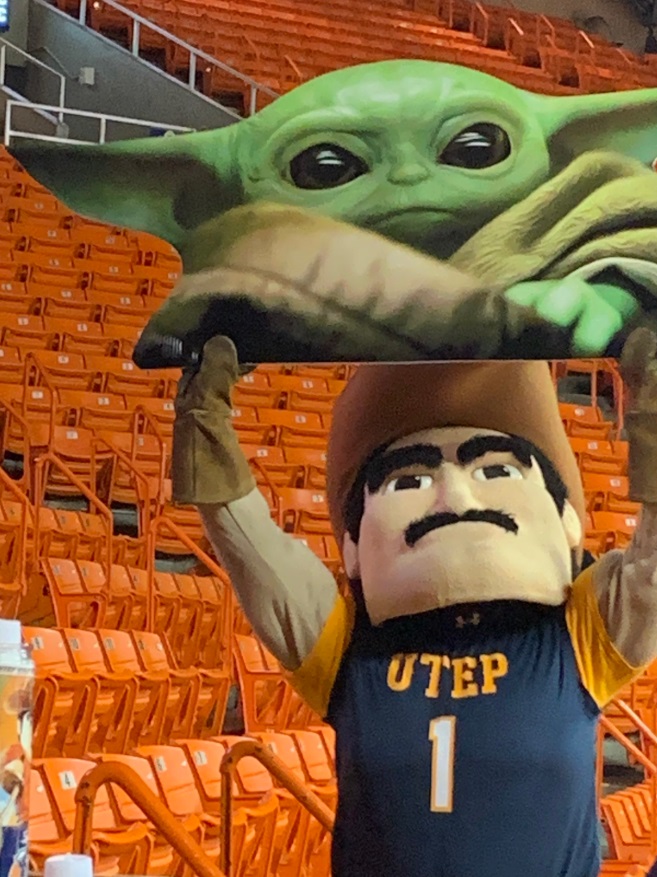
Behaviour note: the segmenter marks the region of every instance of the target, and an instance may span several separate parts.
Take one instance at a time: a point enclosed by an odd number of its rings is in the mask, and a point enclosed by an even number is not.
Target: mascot
[[[288,671],[299,694],[336,729],[339,802],[333,844],[333,877],[597,877],[599,866],[594,755],[597,718],[603,706],[657,656],[657,370],[654,334],[639,328],[627,341],[623,369],[633,400],[629,414],[631,498],[644,502],[643,518],[627,551],[614,551],[580,573],[583,499],[577,466],[564,433],[549,369],[541,362],[445,363],[361,366],[336,404],[327,456],[328,505],[351,586],[345,598],[323,565],[303,544],[278,528],[256,486],[231,425],[230,391],[239,373],[233,344],[220,336],[207,342],[200,367],[184,376],[177,399],[172,472],[176,497],[199,506],[209,536],[258,635]]]
[[[599,864],[594,767],[596,720],[603,705],[657,656],[657,370],[654,334],[636,324],[651,321],[657,289],[657,184],[652,90],[576,97],[532,95],[477,71],[431,62],[399,60],[338,71],[304,85],[248,120],[218,131],[95,147],[24,144],[12,150],[30,172],[77,211],[100,220],[153,232],[171,242],[183,257],[183,281],[147,326],[134,355],[139,365],[186,365],[177,396],[172,471],[176,501],[196,504],[252,626],[287,670],[298,692],[336,729],[339,800],[333,848],[333,877],[597,877]],[[242,361],[388,361],[360,367],[335,408],[327,459],[329,507],[351,587],[345,597],[318,558],[273,523],[231,426],[230,394],[240,370],[232,341]],[[630,548],[609,554],[582,572],[583,497],[577,469],[564,432],[547,366],[541,362],[401,363],[413,360],[534,358],[619,352],[624,344],[624,374],[631,398],[628,420],[631,498],[645,505]]]

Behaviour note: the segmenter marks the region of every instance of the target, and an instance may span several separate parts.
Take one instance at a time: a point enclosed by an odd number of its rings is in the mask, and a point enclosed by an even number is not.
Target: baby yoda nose
[[[407,162],[393,168],[388,175],[389,182],[398,185],[413,185],[421,182],[425,180],[429,177],[429,169],[418,162]]]

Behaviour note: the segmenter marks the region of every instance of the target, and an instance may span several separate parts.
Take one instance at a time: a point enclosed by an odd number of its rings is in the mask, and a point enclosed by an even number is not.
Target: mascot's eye
[[[484,481],[502,478],[509,478],[517,480],[523,478],[522,472],[517,467],[510,464],[496,464],[478,468],[473,471],[472,476],[475,480]]]
[[[474,125],[458,134],[447,146],[440,156],[439,163],[474,170],[487,168],[500,163],[506,159],[511,153],[511,145],[507,133],[499,126],[487,123],[483,123]]]
[[[430,475],[413,475],[409,474],[400,476],[391,480],[385,487],[385,493],[387,494],[399,491],[408,490],[424,490],[429,488],[433,483],[433,477]]]
[[[362,159],[345,149],[339,146],[326,143],[313,146],[300,153],[291,160],[289,167],[290,178],[296,187],[303,189],[312,189],[317,190],[328,189],[344,185],[367,173],[369,169]]]

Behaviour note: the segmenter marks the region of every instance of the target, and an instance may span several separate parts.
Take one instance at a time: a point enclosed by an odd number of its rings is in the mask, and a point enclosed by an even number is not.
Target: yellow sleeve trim
[[[323,718],[326,716],[331,693],[343,657],[350,642],[354,621],[354,603],[339,594],[333,608],[313,649],[298,669],[291,673],[289,679],[291,684],[308,705]]]
[[[620,690],[641,672],[643,668],[634,667],[625,660],[613,643],[600,612],[593,584],[593,576],[594,564],[582,572],[574,583],[566,607],[566,622],[570,635],[582,683],[599,707],[603,708]]]

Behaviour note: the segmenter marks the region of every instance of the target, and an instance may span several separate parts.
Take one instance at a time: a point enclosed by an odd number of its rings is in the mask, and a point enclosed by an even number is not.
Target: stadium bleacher
[[[73,849],[76,787],[95,764],[128,765],[218,865],[220,861],[222,801],[219,769],[226,753],[245,736],[262,742],[281,760],[283,775],[297,779],[333,811],[336,798],[333,732],[299,700],[276,661],[257,640],[233,597],[228,577],[209,554],[197,511],[171,503],[170,462],[177,373],[139,371],[129,359],[140,330],[176,282],[181,268],[173,248],[150,236],[92,223],[73,215],[1,151],[0,175],[0,615],[22,619],[36,664],[34,763],[30,794],[30,856],[37,872],[48,855]],[[415,3],[412,11],[393,1],[339,0],[319,6],[306,0],[130,0],[129,7],[278,92],[340,66],[385,58],[418,57],[468,64],[530,89],[553,94],[657,86],[657,68],[650,56],[640,60],[563,20],[461,0]],[[332,405],[353,370],[349,365],[263,367],[241,378],[234,393],[234,425],[275,521],[307,543],[341,581],[341,558],[329,525],[325,496],[325,443]],[[553,363],[553,376],[563,396],[562,417],[582,472],[589,514],[585,545],[594,555],[628,544],[639,509],[627,500],[627,444],[622,437],[623,390],[613,360]],[[253,756],[237,761],[233,774],[232,873],[245,877],[327,877],[330,836],[292,793]],[[616,737],[630,754],[637,743],[645,763],[632,785],[601,796],[601,811],[609,852],[602,875],[640,875],[656,852],[657,676],[656,664],[607,709],[600,739]],[[93,814],[92,849],[97,874],[189,874],[189,866],[124,790],[112,784],[99,792]],[[129,40],[125,18],[100,1],[89,4],[89,23],[106,35]],[[189,57],[145,30],[141,35],[169,73],[186,75]],[[213,69],[204,74],[203,90],[212,96],[233,88]],[[77,15],[78,0],[56,0],[58,8]],[[237,689],[242,717],[234,714]]]
[[[570,20],[467,0],[426,0],[373,2],[342,0],[319,4],[304,0],[129,0],[123,5],[186,42],[280,94],[315,76],[352,64],[395,58],[420,58],[463,64],[496,75],[526,89],[551,94],[621,90],[657,86],[657,67],[649,54],[641,58],[597,36],[582,31]],[[154,31],[142,28],[139,39],[148,56],[170,74],[189,81],[189,51]],[[88,5],[87,24],[126,46],[133,44],[133,20],[99,0]],[[213,65],[198,70],[201,90],[209,96],[224,100],[236,89],[235,78]],[[79,0],[54,0],[60,10],[78,16]],[[258,109],[273,99],[262,93],[258,95]],[[240,96],[243,108],[250,104],[247,92]]]

